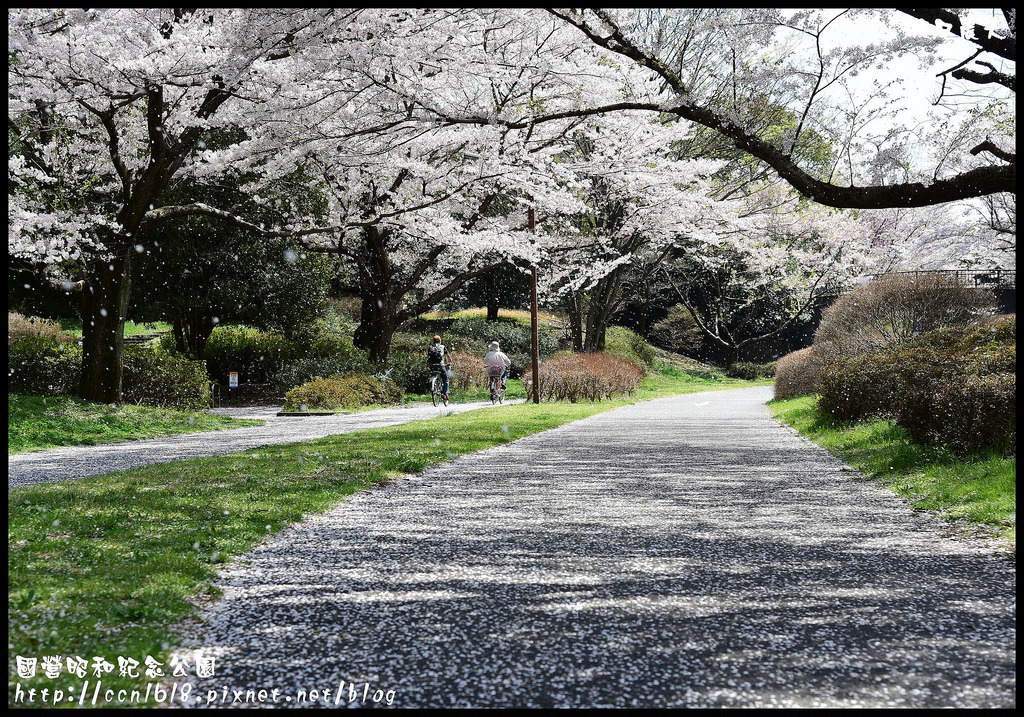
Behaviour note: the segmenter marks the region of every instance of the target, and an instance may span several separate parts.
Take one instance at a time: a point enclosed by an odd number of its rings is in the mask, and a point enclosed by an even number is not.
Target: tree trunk
[[[172,325],[176,343],[178,350],[196,360],[203,360],[205,356],[205,347],[215,325],[211,315],[189,311],[183,315],[175,318]]]
[[[82,371],[79,394],[82,399],[98,403],[122,403],[122,388],[123,330],[130,290],[130,261],[128,253],[124,253],[107,261],[98,262],[92,267],[91,278],[84,288],[81,297],[81,312],[83,324],[83,341]]]
[[[371,361],[381,365],[386,363],[393,335],[397,328],[396,311],[389,305],[389,296],[381,297],[361,295],[362,303],[360,315],[360,322],[354,334],[353,342],[356,347],[367,351]]]
[[[495,322],[498,320],[500,304],[500,295],[496,292],[488,292],[486,296],[486,321],[491,322]]]
[[[569,326],[572,343],[572,350],[577,353],[583,351],[582,306],[582,292],[573,292],[569,295],[566,303],[569,320]]]

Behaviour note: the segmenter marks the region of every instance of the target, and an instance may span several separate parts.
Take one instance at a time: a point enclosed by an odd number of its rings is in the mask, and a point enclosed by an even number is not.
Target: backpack
[[[428,365],[439,365],[443,363],[444,352],[444,348],[442,344],[432,344],[428,349]]]

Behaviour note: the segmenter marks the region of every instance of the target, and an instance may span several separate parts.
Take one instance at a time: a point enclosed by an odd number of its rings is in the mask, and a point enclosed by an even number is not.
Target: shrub
[[[948,275],[934,272],[922,272],[913,274],[896,274],[886,275],[841,296],[825,311],[814,338],[814,348],[823,364],[849,356],[873,351],[885,345],[902,343],[924,333],[945,327],[962,327],[994,313],[998,302],[991,290],[971,287]]]
[[[917,392],[901,403],[896,412],[896,423],[906,428],[912,437],[921,442],[944,446],[956,453],[962,455],[994,448],[1003,454],[1015,453],[1015,373],[995,373],[986,375],[969,375],[959,376]]]
[[[1004,452],[1015,451],[1015,317],[969,327],[940,329],[873,353],[856,356],[826,366],[822,378],[819,408],[841,420],[860,420],[875,416],[891,418],[919,441],[945,447],[962,454],[993,446]]]
[[[361,406],[384,404],[388,405],[400,403],[404,396],[402,390],[390,379],[354,373],[343,375],[335,375],[328,378],[317,378],[293,389],[286,394],[285,410],[329,410],[357,408]]]
[[[201,410],[209,407],[211,401],[209,384],[203,363],[143,347],[126,346],[124,351],[122,387],[123,399],[127,403],[176,408],[183,410]],[[60,342],[40,337],[24,337],[9,345],[9,392],[28,395],[52,396],[77,394],[81,377],[82,350],[77,344]]]
[[[284,360],[280,369],[271,378],[269,382],[275,388],[285,391],[303,384],[318,376],[342,375],[351,372],[369,374],[376,373],[377,366],[370,362],[365,351],[354,348],[350,343],[325,341],[313,343],[307,350],[307,356]]]
[[[726,370],[726,376],[752,381],[763,378],[771,378],[775,375],[776,363],[772,362],[761,364],[749,362],[736,362]]]
[[[584,399],[595,401],[611,397],[616,394],[632,394],[645,375],[644,370],[635,363],[618,356],[607,354],[561,354],[545,361],[540,366],[539,394],[543,400],[568,400],[574,403]],[[532,391],[533,378],[532,371],[524,375],[523,382],[528,394]]]
[[[453,388],[461,390],[468,390],[474,387],[488,387],[489,381],[482,356],[460,352],[452,352],[452,358],[454,373],[451,382]]]
[[[774,390],[774,397],[779,400],[797,396],[817,393],[820,389],[822,366],[811,346],[783,356],[776,363]]]
[[[75,343],[63,342],[51,337],[35,335],[24,335],[9,344],[8,353],[9,376],[8,383],[9,393],[48,396],[77,394],[81,377],[82,349]]]
[[[415,393],[425,393],[429,384],[429,372],[426,353],[426,344],[421,348],[417,350],[390,349],[384,374],[404,391]]]
[[[124,351],[123,372],[123,398],[126,403],[197,411],[209,408],[212,402],[210,387],[205,362],[188,359],[178,355],[159,352],[143,347],[126,347]]]
[[[287,361],[307,357],[306,352],[300,344],[289,341],[280,335],[242,326],[219,326],[213,330],[206,345],[205,356],[210,379],[227,385],[230,371],[238,372],[240,381],[247,383],[271,383]]]
[[[639,335],[627,328],[618,326],[609,326],[606,332],[605,352],[616,355],[631,361],[642,367],[649,368],[653,366],[654,356],[654,349]]]
[[[64,332],[58,321],[36,317],[27,317],[17,312],[9,311],[9,345],[21,338],[32,336],[52,340],[56,342],[69,342],[75,340],[73,336]]]

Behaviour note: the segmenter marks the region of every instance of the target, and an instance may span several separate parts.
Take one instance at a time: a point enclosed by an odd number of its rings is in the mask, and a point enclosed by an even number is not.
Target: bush
[[[177,408],[183,410],[203,410],[211,404],[210,390],[204,364],[175,355],[157,351],[144,347],[126,346],[124,350],[122,388],[124,402],[153,406]],[[78,394],[81,377],[82,348],[73,343],[64,343],[41,337],[24,337],[9,345],[9,392],[27,395],[54,396],[58,395],[73,396]]]
[[[770,378],[774,377],[776,369],[776,362],[771,362],[762,364],[747,362],[736,362],[726,370],[726,376],[739,379],[752,381],[764,378]]]
[[[73,336],[64,332],[59,322],[38,317],[27,317],[17,312],[9,311],[9,345],[21,338],[32,336],[59,342],[68,342],[76,340]]]
[[[992,314],[996,310],[997,302],[992,290],[969,287],[950,275],[930,272],[886,275],[841,296],[825,311],[814,338],[814,348],[821,363],[829,363],[842,358],[876,350],[886,345],[903,343],[919,335],[945,327],[962,327]]]
[[[636,363],[618,356],[607,354],[561,354],[545,361],[540,366],[539,394],[543,400],[568,400],[574,403],[584,399],[595,401],[611,397],[616,394],[632,394],[646,374]],[[533,378],[532,371],[524,375],[523,382],[528,394],[532,391]]]
[[[8,353],[9,378],[8,383],[8,393],[47,396],[77,394],[81,377],[82,349],[75,343],[63,342],[55,338],[36,335],[23,335],[9,344]]]
[[[626,359],[642,367],[652,368],[654,359],[654,349],[639,335],[627,328],[618,326],[609,326],[606,332],[605,343],[605,353],[616,355]]]
[[[328,378],[317,378],[291,390],[286,395],[285,410],[325,410],[348,409],[371,405],[389,405],[401,403],[404,395],[401,389],[390,379],[354,373],[343,375],[335,375]]]
[[[826,366],[822,376],[819,408],[838,419],[855,421],[873,417],[889,417],[919,441],[945,447],[962,454],[993,446],[1005,453],[1015,450],[1015,317],[977,326],[941,329],[873,353],[856,356]]]
[[[961,456],[994,448],[1004,455],[1015,453],[1015,373],[994,373],[986,375],[966,375],[956,377],[918,392],[900,405],[896,413],[896,423],[906,428],[911,436],[920,442],[944,446]]]
[[[488,388],[489,380],[482,356],[460,352],[452,352],[452,359],[454,374],[451,380],[452,389],[467,390],[476,387]]]
[[[205,362],[186,359],[178,355],[159,352],[143,347],[126,347],[124,351],[123,370],[123,398],[125,403],[171,408],[192,411],[204,410],[212,405],[211,392]]]
[[[289,360],[309,357],[306,350],[298,343],[289,341],[280,335],[242,326],[219,326],[213,330],[206,345],[205,356],[210,379],[227,385],[230,372],[237,372],[242,383],[271,383]]]
[[[774,398],[779,399],[784,399],[802,395],[818,393],[820,389],[822,370],[822,366],[811,346],[783,356],[776,363],[774,390]]]
[[[355,348],[349,343],[342,341],[337,342],[324,339],[316,341],[308,348],[306,357],[285,359],[277,373],[273,375],[269,382],[273,388],[285,391],[303,384],[318,376],[342,375],[350,372],[372,374],[377,373],[377,366],[369,361],[366,352]]]

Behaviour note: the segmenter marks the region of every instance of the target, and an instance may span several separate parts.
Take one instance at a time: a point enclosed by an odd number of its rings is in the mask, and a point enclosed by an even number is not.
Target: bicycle
[[[495,403],[499,404],[503,403],[506,390],[500,375],[489,375],[489,385],[490,399],[493,406]]]
[[[448,406],[449,402],[449,397],[441,392],[440,371],[431,371],[430,387],[430,391],[433,404],[436,408],[442,402],[444,406]]]

